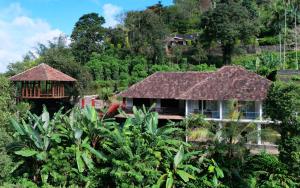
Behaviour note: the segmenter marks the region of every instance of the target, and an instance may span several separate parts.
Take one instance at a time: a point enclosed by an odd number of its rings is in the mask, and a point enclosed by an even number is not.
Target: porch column
[[[185,100],[185,116],[187,117],[189,114],[189,104],[188,106],[189,101],[187,100]]]
[[[189,113],[189,101],[187,100],[185,100],[185,117],[188,117]],[[187,144],[188,140],[188,125],[189,124],[185,123],[185,130],[186,134],[185,132],[186,136],[185,134],[185,140]]]
[[[259,101],[259,118],[261,122],[263,119],[263,114],[262,103],[263,102]]]
[[[223,113],[223,108],[222,101],[219,101],[219,119],[222,120],[223,118],[223,114],[222,111]]]
[[[221,120],[223,119],[223,102],[222,101],[218,101],[219,103],[219,116],[220,122],[218,124],[219,131],[223,132],[222,131],[223,125]],[[220,135],[219,140],[219,142],[222,141],[222,137]]]
[[[261,125],[259,122],[257,125],[257,144],[260,145],[262,144],[261,139]]]

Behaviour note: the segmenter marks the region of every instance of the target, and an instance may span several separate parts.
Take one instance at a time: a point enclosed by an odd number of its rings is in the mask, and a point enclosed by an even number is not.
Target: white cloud
[[[102,8],[103,9],[103,13],[106,23],[105,22],[104,27],[114,27],[119,24],[119,22],[116,17],[121,13],[122,9],[122,8],[112,4],[104,4]]]
[[[0,72],[4,72],[8,64],[9,63],[21,60],[24,55],[29,51],[34,49],[38,43],[42,43],[46,44],[50,40],[62,34],[61,30],[51,28],[51,26],[46,21],[39,19],[30,18],[18,3],[14,3],[8,7],[3,10],[0,10],[0,68]]]

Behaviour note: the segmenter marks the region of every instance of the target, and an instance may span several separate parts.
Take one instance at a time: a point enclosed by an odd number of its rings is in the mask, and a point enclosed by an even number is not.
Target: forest
[[[295,188],[300,186],[300,118],[297,113],[300,109],[300,76],[293,76],[288,83],[280,81],[276,75],[277,70],[299,70],[300,0],[284,1],[278,0],[175,0],[172,6],[164,6],[161,1],[143,10],[127,12],[119,16],[122,22],[114,28],[104,28],[105,18],[96,13],[89,13],[81,16],[75,24],[71,36],[61,36],[50,41],[46,44],[37,44],[35,52],[28,52],[21,61],[8,64],[6,73],[0,75],[0,169],[0,187],[150,187],[154,188],[197,187],[279,187]],[[180,122],[169,122],[163,126],[159,126],[157,113],[147,109],[134,109],[134,117],[128,116],[124,124],[120,124],[115,119],[104,116],[100,117],[94,108],[80,109],[76,107],[69,109],[62,109],[54,114],[50,114],[45,106],[42,112],[35,114],[32,110],[35,106],[26,102],[16,103],[14,99],[15,88],[7,78],[42,63],[47,64],[77,79],[76,85],[69,89],[73,96],[80,96],[94,94],[107,101],[116,100],[116,94],[152,74],[158,71],[213,71],[225,65],[239,65],[273,81],[264,106],[267,115],[275,122],[272,126],[280,135],[278,142],[278,155],[261,152],[253,155],[245,146],[247,139],[242,136],[243,129],[234,123],[228,123],[221,132],[215,124],[205,121],[202,116],[190,116]],[[199,134],[205,134],[210,137],[210,142],[205,144],[191,143],[185,141],[187,126],[201,128]],[[238,112],[232,109],[232,118],[238,117]],[[179,37],[185,44],[175,43]],[[271,132],[266,132],[264,136],[272,137]],[[246,129],[252,130],[251,123]],[[104,115],[107,109],[102,109]]]

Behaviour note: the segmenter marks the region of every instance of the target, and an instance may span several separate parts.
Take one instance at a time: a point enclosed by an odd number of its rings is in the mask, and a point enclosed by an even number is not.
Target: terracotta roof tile
[[[65,74],[58,70],[53,68],[46,64],[43,63],[39,65],[25,71],[10,78],[11,81],[56,81],[73,82],[77,80]]]
[[[192,87],[188,91],[181,94],[177,99],[194,100],[227,100],[231,99],[244,100],[262,100],[266,98],[269,86],[271,85],[271,81],[252,72],[248,71],[241,67],[237,66],[224,66],[224,67],[213,73],[209,75],[206,79]]]
[[[153,98],[170,99],[175,98],[179,96],[197,83],[206,78],[209,73],[205,72],[157,72],[148,77],[140,82],[131,86],[128,90],[118,94],[123,97],[140,98]]]

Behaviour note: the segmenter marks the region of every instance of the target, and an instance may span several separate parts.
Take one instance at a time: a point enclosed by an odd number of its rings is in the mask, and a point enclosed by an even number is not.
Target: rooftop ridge
[[[9,78],[10,80],[18,76],[26,73],[36,68],[42,64],[38,65],[37,65],[28,69],[13,76]]]
[[[161,73],[166,74],[164,73],[168,74],[168,73],[173,74],[180,73],[178,74],[183,73],[181,74],[190,73],[212,73],[217,71],[169,71],[171,72],[165,71],[156,71],[156,72],[151,75],[158,73]]]

